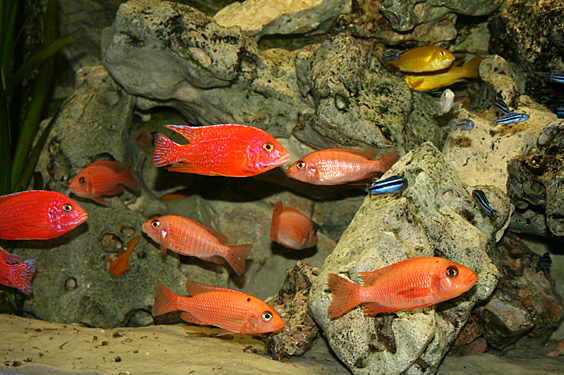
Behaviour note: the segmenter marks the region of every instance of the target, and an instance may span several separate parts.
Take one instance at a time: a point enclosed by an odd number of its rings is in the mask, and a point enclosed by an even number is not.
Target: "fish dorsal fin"
[[[118,161],[100,160],[89,165],[88,167],[105,167],[110,169],[116,173],[118,174],[123,172],[126,168],[126,166],[122,163]]]
[[[364,157],[368,159],[372,159],[376,155],[378,150],[373,149],[371,150],[362,150],[356,149],[342,148],[338,148],[340,149],[335,149],[323,150],[326,151],[330,151],[328,150],[345,152]]]
[[[191,143],[195,141],[200,135],[202,131],[200,127],[193,127],[185,125],[165,125],[165,127],[174,131],[178,133],[188,140]]]
[[[216,238],[221,244],[225,244],[229,242],[229,238],[226,236],[202,224],[194,220],[189,219],[191,222],[199,227],[203,229]]]
[[[182,319],[190,323],[192,323],[200,325],[206,325],[207,323],[200,320],[195,317],[189,313],[187,312],[182,312],[180,316],[181,318]]]
[[[238,291],[225,288],[216,287],[201,285],[192,281],[188,280],[186,282],[186,290],[189,295],[193,296],[204,293],[215,292],[226,292],[244,294],[246,294]]]
[[[359,272],[359,276],[362,280],[363,281],[365,286],[369,286],[375,284],[376,280],[382,277],[390,272],[394,270],[394,268],[390,268],[389,266],[380,269],[368,272]]]
[[[0,258],[4,260],[6,263],[11,265],[14,264],[19,263],[23,260],[20,257],[14,254],[12,254],[6,251],[0,247]]]

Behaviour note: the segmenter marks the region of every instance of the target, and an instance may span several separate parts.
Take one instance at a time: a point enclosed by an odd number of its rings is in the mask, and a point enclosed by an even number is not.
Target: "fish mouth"
[[[282,165],[288,163],[290,159],[290,155],[289,153],[285,153],[285,154],[279,157],[276,162],[277,165]]]
[[[79,225],[85,222],[88,218],[88,214],[85,212],[78,217],[77,218],[74,223],[75,225]]]

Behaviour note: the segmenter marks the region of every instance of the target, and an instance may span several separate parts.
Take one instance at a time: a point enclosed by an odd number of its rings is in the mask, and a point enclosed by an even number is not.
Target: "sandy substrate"
[[[159,374],[195,374],[281,374],[306,375],[325,374],[338,375],[351,373],[332,354],[322,339],[318,340],[318,344],[301,358],[294,358],[287,362],[274,361],[267,355],[263,342],[239,335],[207,336],[218,331],[209,327],[185,326],[156,326],[137,328],[100,329],[48,322],[0,314],[1,337],[0,342],[0,353],[3,365],[0,369],[0,375],[10,374],[49,375],[67,375],[88,374],[92,375]],[[546,347],[533,350],[527,350],[500,357],[487,354],[476,355],[459,358],[447,357],[439,370],[438,375],[498,375],[536,375],[564,372],[564,357],[549,357],[544,355],[555,348]]]

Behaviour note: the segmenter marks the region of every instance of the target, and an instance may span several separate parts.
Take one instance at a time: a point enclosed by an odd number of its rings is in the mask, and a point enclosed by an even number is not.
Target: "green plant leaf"
[[[23,79],[28,74],[36,68],[40,64],[44,62],[70,43],[76,36],[81,34],[85,29],[79,29],[79,30],[63,36],[52,43],[43,47],[37,52],[31,56],[23,63],[18,68],[7,85],[6,92],[10,93]]]

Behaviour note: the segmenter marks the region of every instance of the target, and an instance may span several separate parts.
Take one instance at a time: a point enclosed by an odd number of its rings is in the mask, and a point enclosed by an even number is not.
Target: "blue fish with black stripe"
[[[401,58],[401,54],[398,51],[394,50],[389,50],[385,52],[383,56],[384,60],[391,61],[396,61],[400,59]]]
[[[556,74],[552,74],[548,73],[546,79],[548,81],[550,81],[558,83],[564,84],[564,73]]]
[[[488,215],[492,218],[496,217],[498,213],[495,209],[491,208],[489,201],[482,190],[472,190],[472,196],[480,208],[482,212],[484,215]]]
[[[408,187],[408,182],[405,178],[400,176],[394,175],[383,180],[374,182],[368,189],[371,197],[373,196],[385,194],[394,194],[394,196],[400,193]]]
[[[494,106],[497,111],[501,114],[503,115],[508,114],[512,112],[509,108],[507,104],[505,102],[501,97],[498,97],[494,102]]]
[[[524,121],[528,120],[530,117],[529,115],[519,113],[511,112],[509,113],[504,115],[498,120],[496,120],[496,125],[506,125],[514,123],[517,124]]]

